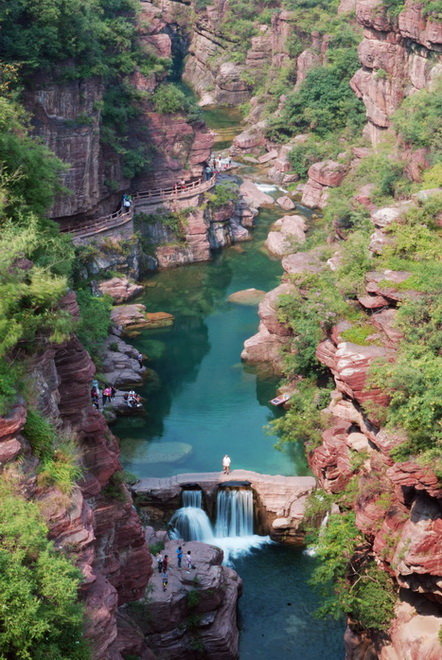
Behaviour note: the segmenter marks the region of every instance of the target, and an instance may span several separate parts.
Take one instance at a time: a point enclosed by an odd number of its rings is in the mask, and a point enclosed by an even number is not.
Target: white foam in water
[[[273,184],[255,183],[255,185],[261,192],[268,193],[274,192],[280,188],[278,186]]]
[[[288,191],[280,186],[274,184],[256,183],[254,182],[256,187],[262,192],[266,193],[270,193],[278,191],[280,191],[284,193],[288,193],[286,192]]]
[[[195,502],[196,506],[184,506],[176,511],[170,522],[173,527],[172,538],[188,541],[193,540],[201,541],[221,548],[224,553],[224,564],[228,564],[238,557],[250,554],[253,550],[258,549],[265,545],[273,543],[269,536],[260,536],[253,533],[253,492],[248,489],[227,488],[218,490],[217,501],[217,519],[214,532],[210,521],[205,511],[201,507],[201,491],[183,491],[183,503]]]
[[[266,545],[272,544],[274,543],[269,536],[249,535],[251,536],[235,537],[214,537],[211,544],[216,546],[222,549],[224,553],[224,564],[230,564],[239,557],[251,554],[253,550],[258,549]]]

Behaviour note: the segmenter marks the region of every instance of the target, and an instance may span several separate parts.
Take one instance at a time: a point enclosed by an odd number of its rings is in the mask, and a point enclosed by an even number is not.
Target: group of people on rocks
[[[116,389],[111,385],[107,384],[101,391],[101,398],[102,406],[104,407],[106,403],[110,402],[114,398],[116,394]],[[100,399],[100,391],[99,386],[97,381],[93,381],[91,389],[91,400],[96,409],[99,409],[100,405],[99,403]]]
[[[142,397],[133,390],[132,390],[127,393],[124,394],[123,397],[127,404],[129,408],[138,408],[142,406]]]
[[[92,403],[98,411],[100,408],[100,395],[101,397],[101,402],[103,409],[106,404],[111,402],[114,398],[117,392],[114,386],[106,384],[100,392],[98,381],[93,381],[90,394]],[[138,408],[142,406],[142,397],[133,390],[129,390],[131,391],[124,393],[123,398],[127,404],[128,407],[133,408]]]
[[[168,577],[169,559],[167,554],[163,555],[160,550],[156,556],[158,571],[162,578],[163,591],[167,590],[168,582]],[[196,568],[192,560],[191,551],[188,550],[184,559],[185,562],[186,572],[190,573],[191,570]],[[184,553],[183,552],[182,546],[178,546],[176,550],[177,562],[177,568],[181,570]]]
[[[224,158],[220,157],[214,157],[212,154],[205,169],[205,173],[208,180],[213,173],[218,173],[226,170],[230,168],[232,164],[232,160],[230,156]]]

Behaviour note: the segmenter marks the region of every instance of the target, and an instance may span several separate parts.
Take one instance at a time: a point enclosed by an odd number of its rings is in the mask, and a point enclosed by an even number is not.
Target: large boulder
[[[273,198],[269,195],[263,192],[249,179],[245,179],[241,185],[239,190],[241,195],[244,199],[245,203],[252,208],[258,208],[261,206],[274,204]]]
[[[274,255],[280,257],[290,254],[296,250],[297,246],[305,242],[305,232],[306,228],[305,217],[299,215],[285,216],[276,221],[272,227],[272,229],[269,233],[264,246]]]
[[[244,348],[241,354],[241,359],[249,363],[265,365],[266,370],[276,374],[282,374],[283,368],[283,364],[282,349],[290,344],[290,337],[286,337],[274,334],[269,331],[263,322],[261,322],[257,333],[244,342]]]
[[[236,658],[238,654],[237,600],[239,596],[242,584],[239,577],[233,569],[221,565],[223,558],[223,552],[214,546],[194,541],[190,542],[166,540],[163,553],[169,556],[168,581],[167,589],[163,590],[161,574],[155,572],[137,611],[134,616],[136,622],[144,634],[148,645],[153,651],[157,660],[190,660],[195,657],[195,634],[210,658]],[[176,547],[182,546],[185,556],[190,550],[194,568],[187,570],[184,565],[180,570],[176,565]],[[148,544],[155,545],[161,538],[148,528]]]
[[[98,288],[103,295],[108,295],[118,304],[125,302],[129,300],[143,292],[143,286],[131,282],[128,278],[115,277],[108,280],[106,280],[99,283]]]

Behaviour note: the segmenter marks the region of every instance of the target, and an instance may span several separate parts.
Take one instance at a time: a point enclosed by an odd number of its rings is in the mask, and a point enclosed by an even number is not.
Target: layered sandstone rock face
[[[55,544],[73,556],[83,575],[82,596],[86,604],[87,618],[86,634],[91,643],[95,659],[122,659],[121,653],[113,651],[117,640],[117,606],[140,597],[152,572],[150,555],[147,550],[141,525],[125,486],[121,486],[121,502],[106,495],[106,488],[115,473],[121,470],[117,440],[110,432],[101,414],[90,403],[90,382],[96,370],[88,354],[76,338],[73,337],[62,345],[49,347],[34,359],[32,366],[33,381],[36,386],[36,403],[41,411],[52,418],[59,426],[75,434],[79,445],[84,474],[80,487],[75,487],[70,497],[63,494],[54,487],[37,487],[35,473],[38,462],[23,432],[26,415],[25,405],[19,404],[13,407],[9,415],[0,419],[0,455],[2,465],[11,464],[15,459],[25,458],[24,476],[27,496],[38,500]],[[79,314],[74,294],[68,294],[62,302],[62,308],[75,316]]]
[[[345,177],[346,171],[346,167],[339,163],[332,160],[314,163],[308,170],[308,180],[303,190],[301,203],[311,208],[318,208],[323,209],[327,204],[329,193],[329,189],[340,185]]]
[[[232,660],[238,657],[239,634],[237,624],[237,602],[242,586],[241,580],[233,569],[222,565],[223,553],[218,547],[197,542],[169,541],[163,533],[155,534],[152,528],[147,528],[146,533],[149,546],[165,539],[164,553],[169,556],[168,581],[167,589],[163,591],[161,575],[155,571],[136,615],[136,620],[139,627],[158,660],[194,660],[196,646],[204,650],[205,657]],[[176,567],[176,547],[182,545],[185,556],[190,549],[194,568],[186,570],[184,560],[181,570]]]
[[[258,332],[244,342],[244,348],[241,354],[241,359],[254,364],[263,365],[268,369],[276,373],[282,373],[283,358],[282,353],[282,349],[289,346],[291,342],[291,331],[278,320],[278,302],[280,295],[289,294],[294,290],[294,286],[288,283],[284,283],[266,294],[259,306],[258,313],[260,320]]]
[[[442,64],[438,55],[442,41],[442,24],[432,21],[431,16],[424,16],[423,5],[413,0],[407,0],[405,7],[396,21],[389,18],[380,0],[357,0],[356,5],[357,20],[364,28],[364,38],[359,47],[359,55],[362,67],[356,73],[351,81],[351,85],[357,96],[362,99],[366,107],[368,122],[366,132],[374,146],[382,139],[383,133],[391,126],[391,116],[405,97],[418,90],[431,87],[431,83],[442,70]]]
[[[32,121],[36,134],[41,137],[51,150],[70,167],[62,175],[62,184],[71,191],[70,195],[63,194],[58,197],[51,211],[51,217],[75,216],[88,213],[97,207],[102,198],[108,196],[103,186],[104,166],[100,141],[101,112],[99,108],[102,101],[104,88],[102,83],[98,78],[55,83],[44,80],[36,81],[36,89],[25,94],[26,105],[32,116]],[[116,167],[114,174],[121,186],[125,185],[120,172]]]
[[[360,304],[373,313],[366,319],[373,325],[372,345],[359,346],[343,340],[342,334],[352,326],[347,321],[335,327],[328,338],[318,346],[317,357],[333,373],[336,389],[327,410],[329,417],[328,428],[322,433],[322,444],[310,454],[309,462],[321,485],[329,492],[340,493],[355,473],[355,459],[359,454],[361,466],[358,470],[358,493],[355,505],[357,525],[369,540],[377,563],[393,577],[402,589],[388,640],[373,639],[371,649],[383,660],[402,657],[406,649],[411,658],[438,657],[440,650],[437,634],[437,604],[442,602],[440,575],[442,566],[442,530],[441,483],[431,469],[411,461],[395,463],[390,452],[405,440],[400,434],[388,432],[380,426],[381,412],[390,401],[380,385],[374,385],[369,376],[370,365],[376,360],[394,360],[396,348],[402,336],[394,324],[397,303],[407,297],[415,297],[416,293],[398,287],[410,274],[399,271],[368,272],[366,279],[366,294],[359,297]],[[356,658],[370,642],[358,640],[350,633],[346,636],[348,657]],[[376,222],[386,222],[392,215],[391,210],[384,209],[373,214]]]

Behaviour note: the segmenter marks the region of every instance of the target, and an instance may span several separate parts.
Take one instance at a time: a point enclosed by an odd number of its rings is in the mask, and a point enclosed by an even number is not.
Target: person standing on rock
[[[158,568],[158,572],[161,574],[163,570],[163,557],[161,553],[162,552],[158,552],[157,556],[156,554],[156,559]]]
[[[162,566],[163,572],[167,571],[168,567],[168,555],[166,554],[163,559]]]
[[[225,474],[229,474],[230,472],[231,459],[230,458],[227,454],[225,454],[222,461],[223,473]]]
[[[177,557],[177,566],[180,570],[181,568],[181,567],[183,555],[182,547],[180,546],[179,546],[176,551]]]
[[[166,591],[168,584],[168,575],[167,570],[163,569],[162,576],[162,583],[163,591]]]
[[[189,550],[186,555],[185,559],[186,563],[186,568],[187,572],[190,572],[190,569],[195,568],[192,563],[191,551]]]

